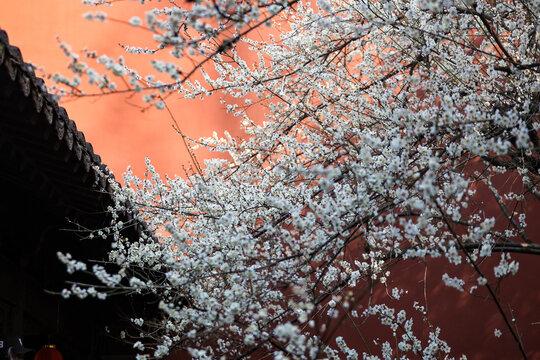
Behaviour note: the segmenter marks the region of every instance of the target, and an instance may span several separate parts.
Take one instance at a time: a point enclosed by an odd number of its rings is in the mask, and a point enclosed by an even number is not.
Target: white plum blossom
[[[499,265],[493,268],[495,277],[499,278],[505,276],[509,274],[515,275],[517,272],[519,268],[519,263],[514,260],[513,259],[510,263],[511,258],[509,254],[505,253],[503,253],[501,257]]]
[[[464,283],[465,282],[461,279],[454,277],[450,277],[447,273],[443,274],[442,279],[446,286],[452,287],[462,292],[464,291],[463,287]]]
[[[60,261],[65,264],[67,269],[66,269],[69,274],[73,274],[76,271],[84,271],[87,269],[87,265],[83,262],[72,259],[72,255],[68,253],[64,254],[61,251],[57,252],[57,256]]]
[[[154,8],[143,16],[135,11],[120,22],[147,30],[149,37],[139,43],[121,46],[130,55],[125,58],[85,51],[85,61],[66,44],[60,45],[76,78],[54,75],[56,94],[72,97],[125,93],[141,100],[144,109],[172,110],[167,104],[177,98],[192,99],[219,96],[225,110],[238,119],[246,136],[237,139],[227,134],[191,139],[175,124],[191,156],[192,165],[183,176],[161,176],[148,159],[144,178],[125,172],[122,186],[109,177],[114,203],[109,207],[110,225],[92,232],[88,238],[105,238],[112,241],[107,264],[98,263],[91,267],[97,284],[68,287],[61,296],[104,298],[118,293],[155,298],[153,312],[133,315],[134,347],[140,351],[139,359],[162,358],[181,348],[197,359],[236,358],[312,359],[447,358],[453,356],[447,330],[433,325],[428,283],[452,287],[464,298],[482,294],[499,307],[493,307],[515,341],[516,354],[527,354],[518,336],[527,329],[514,327],[500,301],[499,283],[520,275],[517,253],[540,254],[539,237],[531,229],[540,196],[540,33],[538,1],[373,0],[342,1],[266,0],[199,0]],[[377,349],[352,348],[348,335],[336,334],[343,322],[362,333],[358,328],[374,322],[388,332],[388,339],[368,339]],[[406,286],[410,274],[394,268],[424,266],[421,295]],[[57,254],[69,273],[88,271],[86,265],[61,252]],[[130,67],[128,58],[141,53],[151,61],[146,74]],[[221,154],[200,164],[193,149],[198,146]],[[137,223],[145,226],[135,238],[124,234]],[[104,13],[88,13],[86,19],[108,20]],[[432,264],[446,266],[433,281]],[[84,0],[93,6],[109,2]]]
[[[130,25],[135,26],[140,26],[142,23],[141,19],[139,17],[136,16],[132,17],[129,21]]]

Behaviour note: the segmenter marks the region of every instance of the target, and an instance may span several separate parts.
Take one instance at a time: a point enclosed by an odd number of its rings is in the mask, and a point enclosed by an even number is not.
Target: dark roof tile
[[[33,187],[34,195],[41,198],[47,197],[51,203],[63,208],[67,217],[73,217],[80,220],[91,217],[103,220],[106,206],[113,203],[113,194],[106,178],[112,176],[82,132],[78,131],[75,123],[70,119],[64,108],[59,107],[53,95],[48,93],[43,80],[35,76],[34,69],[30,64],[25,64],[19,49],[10,45],[7,34],[0,29],[0,124],[0,158],[9,163],[10,174],[0,173],[0,181],[12,181],[8,179],[20,177],[23,183],[17,185],[23,192]],[[126,231],[134,231],[136,236],[146,229],[143,223],[136,222]],[[24,179],[20,173],[26,171]],[[102,187],[96,189],[96,183]]]
[[[93,147],[85,141],[84,135],[78,131],[76,125],[69,117],[65,109],[59,106],[52,95],[48,93],[42,79],[36,78],[32,66],[24,63],[20,50],[16,47],[10,45],[7,34],[0,29],[0,111],[2,111],[0,145],[6,141],[10,150],[16,154],[12,156],[7,153],[3,156],[20,159],[22,167],[33,166],[46,180],[51,189],[46,191],[62,197],[61,202],[66,204],[72,201],[71,207],[80,205],[84,208],[90,209],[100,203],[111,201],[110,195],[99,195],[86,181],[88,172],[93,180],[101,176],[93,170],[93,165],[101,165],[101,158],[93,152]],[[81,198],[87,198],[85,205]],[[102,197],[109,197],[109,201]]]

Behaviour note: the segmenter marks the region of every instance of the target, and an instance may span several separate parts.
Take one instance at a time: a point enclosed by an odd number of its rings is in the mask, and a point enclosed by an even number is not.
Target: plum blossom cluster
[[[497,306],[505,333],[515,338],[517,352],[526,353],[493,285],[506,275],[518,273],[519,261],[510,258],[509,252],[540,254],[540,243],[526,226],[540,197],[540,35],[540,2],[442,1],[298,1],[198,1],[186,7],[159,8],[147,13],[144,24],[153,34],[158,52],[168,48],[174,57],[199,54],[216,68],[211,72],[198,65],[206,82],[195,82],[173,61],[151,60],[156,73],[144,77],[127,67],[123,59],[97,58],[107,73],[93,73],[74,56],[71,68],[87,75],[92,83],[113,92],[109,75],[128,78],[129,91],[144,92],[144,101],[163,109],[165,96],[179,92],[185,97],[205,97],[215,93],[226,94],[227,109],[239,118],[246,132],[245,139],[209,137],[194,142],[214,150],[227,153],[229,159],[211,159],[184,178],[159,175],[148,160],[146,178],[137,178],[129,169],[123,176],[123,186],[111,181],[116,204],[110,208],[112,224],[96,234],[112,238],[109,260],[119,271],[110,274],[103,266],[92,268],[101,285],[111,290],[158,297],[156,309],[161,315],[149,321],[133,321],[137,333],[147,337],[134,344],[144,359],[159,358],[182,348],[198,359],[272,356],[277,359],[420,357],[432,359],[452,356],[450,344],[441,339],[441,329],[430,323],[427,307],[414,302],[403,288],[388,291],[386,300],[370,295],[376,283],[385,287],[397,278],[392,269],[397,262],[424,263],[435,259],[451,268],[455,278],[445,273],[438,281],[467,295],[467,282],[482,289]],[[379,354],[353,348],[348,338],[337,336],[334,324],[347,321],[357,329],[371,317],[375,317],[396,341],[382,343]],[[248,36],[263,24],[275,25],[280,34],[257,42]],[[121,230],[135,221],[145,223],[147,231],[138,238],[126,238]],[[263,124],[250,116],[252,106],[263,106],[267,120]],[[420,310],[420,322],[406,313],[411,306]],[[83,270],[65,256],[68,269]],[[170,82],[160,82],[160,75],[168,75]],[[386,301],[396,301],[400,308],[387,305]],[[143,26],[137,17],[131,25]]]
[[[372,306],[365,310],[363,314],[365,317],[374,316],[378,316],[382,325],[390,327],[398,347],[394,350],[389,342],[384,342],[381,347],[382,359],[392,359],[395,351],[402,356],[409,354],[412,356],[422,356],[423,359],[437,359],[442,356],[447,357],[451,350],[450,346],[445,341],[440,338],[441,328],[430,329],[427,345],[423,345],[420,339],[414,334],[413,327],[414,322],[412,318],[407,318],[406,310],[402,310],[395,314],[395,309],[382,304]],[[337,338],[338,346],[342,348],[343,339]],[[417,305],[417,309],[424,313],[423,307]],[[370,359],[380,359],[375,356],[371,356]],[[397,336],[399,332],[402,336]]]
[[[64,264],[66,265],[66,269],[69,274],[73,274],[76,271],[84,271],[87,269],[87,265],[84,262],[78,261],[72,258],[71,254],[68,253],[64,254],[61,252],[57,252],[57,256],[60,261]]]
[[[133,16],[127,19],[119,19],[109,18],[107,13],[103,11],[96,11],[88,12],[83,15],[84,19],[91,21],[97,20],[101,22],[113,21],[147,30],[156,44],[155,48],[119,44],[130,54],[152,54],[169,56],[177,61],[186,57],[202,58],[203,63],[211,59],[216,55],[233,47],[249,32],[264,25],[268,26],[277,15],[295,4],[298,0],[244,0],[235,2],[227,0],[212,1],[204,0],[186,4],[185,9],[171,2],[175,6],[167,7],[164,0],[157,8],[146,12],[144,18]],[[55,87],[50,89],[59,97],[97,95],[86,93],[83,89],[87,88],[83,82],[73,86],[64,83],[65,87]],[[105,75],[107,71],[103,73],[101,80],[97,81],[96,76],[100,72],[93,69],[85,74],[89,85],[100,84],[99,89],[102,94],[117,91],[116,87],[109,88],[107,80],[111,79]],[[139,92],[144,89],[154,94],[166,84],[159,85],[126,83],[122,81],[126,87],[122,91],[130,91]],[[83,0],[83,4],[97,7],[105,5],[112,6],[113,2],[102,0]],[[182,83],[187,79],[181,76],[183,71],[179,70],[169,73],[175,85]],[[78,62],[78,55],[65,53],[71,60],[69,67],[73,68]],[[114,76],[123,78],[129,76],[107,68]],[[131,75],[135,74],[140,77],[146,77],[133,70]],[[139,4],[144,4],[148,1],[141,0]],[[194,73],[190,70],[189,75]]]

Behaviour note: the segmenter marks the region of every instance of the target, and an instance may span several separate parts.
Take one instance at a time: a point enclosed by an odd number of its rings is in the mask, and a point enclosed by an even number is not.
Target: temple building
[[[56,251],[69,252],[74,258],[104,260],[109,246],[106,240],[83,239],[87,233],[83,229],[95,229],[106,225],[109,221],[105,210],[112,201],[110,193],[100,190],[107,182],[94,168],[106,170],[100,158],[67,114],[47,91],[42,79],[36,78],[32,67],[24,62],[19,49],[9,44],[7,34],[0,29],[0,186],[2,192],[0,202],[0,333],[21,338],[25,347],[37,350],[49,343],[54,343],[65,359],[133,359],[131,347],[115,340],[105,329],[117,325],[128,318],[134,300],[129,297],[111,298],[105,301],[95,300],[64,299],[53,292],[58,292],[69,285],[65,266],[57,259]],[[33,359],[35,352],[29,352],[24,358]],[[141,231],[134,226],[131,231]]]

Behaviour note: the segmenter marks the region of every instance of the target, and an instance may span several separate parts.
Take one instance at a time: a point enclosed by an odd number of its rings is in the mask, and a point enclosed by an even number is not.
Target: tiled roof
[[[58,262],[56,251],[68,252],[80,260],[106,261],[110,243],[109,239],[94,238],[87,241],[76,241],[79,229],[97,229],[111,224],[106,208],[113,203],[113,195],[106,177],[99,174],[95,167],[108,174],[106,167],[66,112],[47,91],[42,79],[36,77],[32,67],[24,62],[18,48],[11,46],[6,33],[0,29],[0,226],[2,230],[0,234],[0,277],[3,285],[0,289],[0,304],[12,304],[17,316],[8,317],[0,305],[1,321],[9,319],[8,331],[23,331],[28,340],[40,347],[47,335],[54,334],[67,359],[85,358],[91,353],[101,358],[122,359],[133,350],[112,342],[98,332],[106,325],[121,326],[134,306],[145,306],[141,299],[132,296],[112,297],[106,302],[58,301],[58,298],[46,294],[44,290],[61,291],[67,276],[65,266]],[[135,220],[128,212],[121,215],[128,226],[121,234],[136,239],[144,229],[144,225]],[[72,281],[89,281],[86,274],[77,273],[69,276]],[[83,230],[81,238],[88,234]]]
[[[96,190],[107,184],[105,178],[99,175],[93,167],[97,166],[107,172],[99,155],[95,154],[91,144],[85,140],[84,134],[77,129],[76,123],[69,118],[65,109],[61,107],[47,91],[43,80],[35,76],[32,66],[24,62],[18,48],[10,45],[6,32],[0,30],[0,157],[3,169],[0,173],[0,181],[8,183],[14,190],[31,192],[38,198],[49,201],[66,212],[65,216],[77,219],[103,211],[111,199],[110,195]]]

